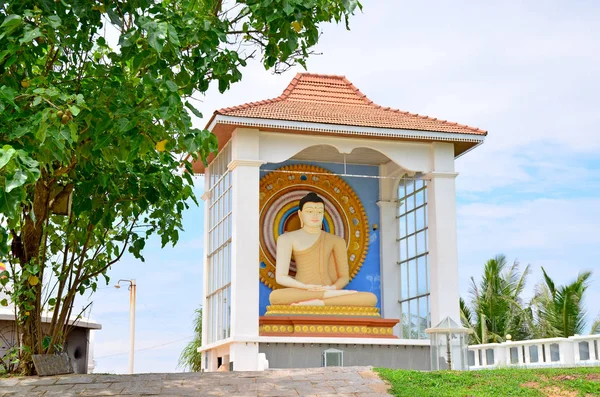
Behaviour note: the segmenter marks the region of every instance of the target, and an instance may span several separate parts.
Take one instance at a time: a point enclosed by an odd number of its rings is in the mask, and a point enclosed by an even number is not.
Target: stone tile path
[[[56,397],[95,396],[163,396],[167,397],[182,396],[262,396],[363,397],[387,397],[388,386],[372,371],[371,367],[330,367],[330,368],[271,370],[260,372],[199,373],[146,374],[130,375],[68,375],[48,377],[14,378],[0,378],[0,397]]]

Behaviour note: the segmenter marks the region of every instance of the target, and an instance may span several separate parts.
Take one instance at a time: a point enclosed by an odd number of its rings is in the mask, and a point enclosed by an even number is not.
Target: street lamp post
[[[134,374],[134,353],[135,331],[135,319],[136,297],[136,283],[135,279],[129,280],[124,280],[120,279],[115,286],[115,288],[120,288],[120,283],[123,282],[129,283],[130,299],[130,341],[129,364],[129,374]]]

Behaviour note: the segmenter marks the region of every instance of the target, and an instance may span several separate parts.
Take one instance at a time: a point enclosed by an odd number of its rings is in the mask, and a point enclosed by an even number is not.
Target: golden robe
[[[332,234],[322,231],[316,242],[310,247],[304,250],[293,250],[292,254],[296,264],[297,272],[294,278],[303,284],[325,286],[335,285],[339,291],[349,282],[349,270],[347,260],[347,253],[344,239]],[[347,306],[374,307],[377,303],[377,297],[373,294],[368,292],[348,291],[348,294],[325,298],[326,291],[313,291],[295,288],[280,288],[272,292],[269,297],[270,305],[290,305],[312,300],[322,300],[326,306]]]

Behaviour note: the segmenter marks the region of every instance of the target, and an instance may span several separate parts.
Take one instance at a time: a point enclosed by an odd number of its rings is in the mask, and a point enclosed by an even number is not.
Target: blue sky
[[[560,283],[571,282],[583,268],[595,271],[586,299],[589,322],[600,313],[600,267],[598,263],[600,240],[600,155],[600,96],[600,55],[598,49],[600,7],[596,1],[510,1],[486,3],[475,1],[438,1],[430,2],[364,1],[364,11],[352,19],[350,33],[340,25],[326,26],[317,51],[323,54],[308,61],[309,72],[345,75],[364,93],[378,104],[471,125],[490,131],[485,144],[457,160],[459,267],[462,297],[467,295],[469,277],[479,277],[484,261],[499,253],[533,268],[525,296],[531,296],[535,284],[541,279],[541,265]],[[126,257],[109,272],[113,280],[135,278],[138,282],[136,349],[136,372],[174,372],[180,351],[192,335],[191,317],[201,301],[203,223],[202,208],[194,207],[186,213],[185,230],[177,247],[162,249],[156,239],[147,244],[145,264]],[[128,331],[128,291],[106,287],[95,295],[92,317],[104,326],[96,337],[97,372],[127,372]],[[195,121],[202,128],[214,109],[278,96],[300,68],[275,76],[255,62],[246,67],[243,80],[222,96],[214,89],[198,100],[205,119]],[[195,190],[201,195],[202,183]]]

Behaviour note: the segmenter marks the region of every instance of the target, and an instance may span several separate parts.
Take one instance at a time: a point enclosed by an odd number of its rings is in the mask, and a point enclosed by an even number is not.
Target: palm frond
[[[590,334],[600,334],[600,316],[596,318],[596,319],[592,325],[591,329]]]
[[[202,369],[202,354],[197,351],[198,348],[202,346],[202,307],[195,310],[193,319],[194,331],[194,337],[192,341],[188,343],[181,353],[178,361],[177,368],[180,368],[184,370],[189,370],[193,372],[200,372]]]

